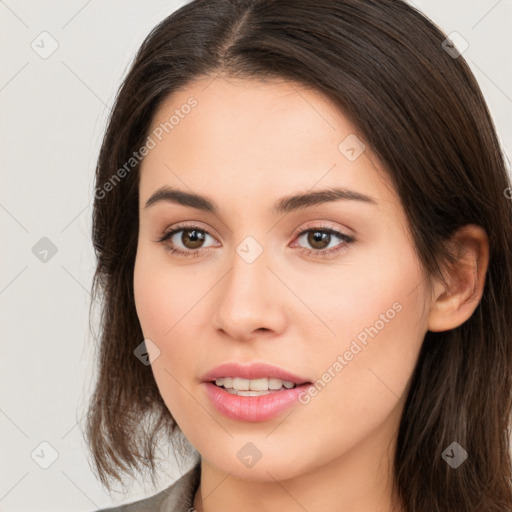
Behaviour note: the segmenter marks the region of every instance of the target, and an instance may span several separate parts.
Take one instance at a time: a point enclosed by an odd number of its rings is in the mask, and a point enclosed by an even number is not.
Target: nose
[[[284,286],[269,267],[269,258],[264,250],[254,261],[241,257],[236,251],[230,261],[231,266],[228,272],[216,288],[214,321],[216,328],[231,338],[237,340],[248,340],[262,334],[266,336],[279,334],[284,330],[287,321],[284,307],[285,293]]]

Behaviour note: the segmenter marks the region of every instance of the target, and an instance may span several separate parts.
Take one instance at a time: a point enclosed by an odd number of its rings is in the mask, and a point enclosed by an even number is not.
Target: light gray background
[[[25,0],[0,0],[0,45],[4,49],[0,74],[1,136],[2,158],[1,162],[0,219],[2,232],[0,277],[1,381],[0,420],[1,435],[0,512],[89,511],[153,494],[157,490],[134,484],[126,496],[116,492],[109,496],[92,474],[81,430],[86,404],[92,389],[92,342],[88,324],[91,279],[95,265],[90,235],[95,164],[110,105],[131,60],[146,35],[161,20],[185,2],[128,0],[56,0],[41,2]],[[508,158],[512,153],[512,68],[509,54],[512,47],[512,0],[495,0],[417,0],[413,3],[448,34],[456,30],[470,44],[464,55],[481,86]],[[51,240],[58,252],[43,263],[32,251],[43,236]],[[181,474],[170,457],[168,466],[162,469],[159,489],[166,487]],[[50,38],[39,35],[46,30],[57,41],[58,49],[44,60],[30,45],[39,45],[39,52],[50,49]],[[52,449],[40,443],[48,442],[59,457],[45,470],[38,464],[51,462]]]

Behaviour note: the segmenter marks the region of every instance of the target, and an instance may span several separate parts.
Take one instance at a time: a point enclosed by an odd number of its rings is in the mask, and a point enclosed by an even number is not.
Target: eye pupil
[[[313,247],[321,249],[329,245],[331,235],[328,233],[316,230],[310,232],[308,237],[308,241]],[[320,247],[317,246],[318,243],[320,243]]]
[[[201,246],[201,242],[205,241],[204,240],[204,233],[198,230],[194,229],[184,229],[182,236],[182,242],[186,247],[191,249],[195,249]],[[187,243],[191,243],[192,247],[188,247]]]

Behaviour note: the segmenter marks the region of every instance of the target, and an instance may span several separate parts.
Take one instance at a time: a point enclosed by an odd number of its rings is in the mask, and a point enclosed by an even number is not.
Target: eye
[[[303,238],[313,248],[309,249],[301,245],[298,247],[309,256],[320,257],[326,257],[347,249],[349,244],[355,241],[353,237],[329,227],[316,225],[300,231],[295,235],[297,241]],[[180,225],[169,231],[164,232],[162,236],[154,241],[164,244],[165,249],[173,254],[187,256],[199,256],[203,253],[200,249],[210,250],[212,247],[204,247],[205,240],[209,237],[214,238],[205,230],[196,225],[188,224],[186,225]],[[337,238],[341,242],[326,250]]]
[[[198,250],[205,247],[202,246],[207,237],[213,238],[208,232],[195,225],[179,225],[172,230],[164,233],[163,236],[156,241],[163,244],[166,250],[174,254],[177,254],[185,256],[199,256],[201,252]],[[175,236],[179,234],[180,232],[182,236]],[[179,247],[180,243],[184,249]]]
[[[336,230],[330,227],[321,226],[309,227],[302,230],[295,236],[298,241],[302,239],[314,249],[309,249],[301,245],[299,245],[308,256],[311,255],[317,257],[326,257],[347,249],[349,244],[355,241],[354,237]],[[341,240],[341,243],[336,243],[336,239]]]

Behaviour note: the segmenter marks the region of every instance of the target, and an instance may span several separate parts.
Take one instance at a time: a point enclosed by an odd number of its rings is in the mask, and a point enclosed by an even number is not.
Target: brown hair
[[[172,441],[180,431],[159,393],[152,371],[134,356],[134,350],[144,339],[134,306],[133,273],[137,247],[139,163],[113,183],[112,178],[145,142],[152,118],[161,103],[171,93],[202,76],[218,74],[240,78],[284,79],[310,86],[329,97],[349,119],[386,168],[406,212],[418,256],[428,275],[442,277],[443,265],[455,263],[446,243],[458,227],[471,223],[482,226],[489,236],[490,258],[483,295],[472,317],[454,330],[426,334],[410,383],[398,434],[393,473],[397,494],[407,512],[512,511],[512,475],[509,432],[512,407],[512,208],[505,191],[511,185],[493,122],[477,83],[463,57],[448,53],[442,45],[447,36],[420,12],[400,0],[195,0],[181,7],[157,25],[145,39],[117,95],[97,162],[93,223],[93,241],[97,258],[92,295],[102,292],[101,330],[96,387],[88,411],[86,435],[101,482],[110,489],[109,479],[122,480],[122,474],[149,468],[153,478],[157,433]],[[442,459],[442,452],[455,440],[468,452],[468,459],[455,470]]]

